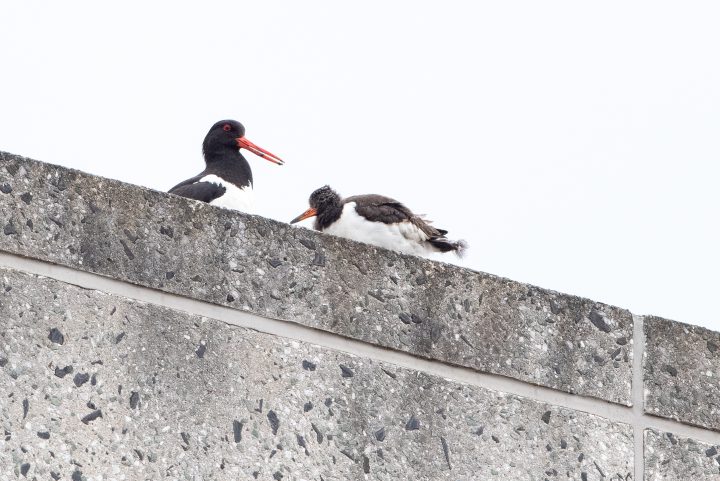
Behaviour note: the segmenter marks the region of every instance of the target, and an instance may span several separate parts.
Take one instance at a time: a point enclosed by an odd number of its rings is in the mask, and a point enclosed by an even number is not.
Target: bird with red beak
[[[260,157],[281,166],[285,162],[270,152],[256,145],[245,137],[245,128],[241,123],[234,120],[222,120],[213,125],[203,141],[202,150],[206,165],[205,170],[199,174],[178,184],[169,190],[170,193],[231,209],[252,213],[254,207],[253,194],[253,178],[250,166],[239,150],[245,149]]]

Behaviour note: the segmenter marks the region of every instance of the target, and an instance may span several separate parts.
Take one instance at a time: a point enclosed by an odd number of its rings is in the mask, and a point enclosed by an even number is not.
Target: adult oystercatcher
[[[453,241],[446,238],[447,231],[433,227],[430,223],[414,213],[403,204],[391,198],[375,194],[352,196],[344,199],[327,185],[313,192],[309,199],[310,208],[290,222],[292,224],[311,217],[316,217],[314,224],[316,230],[409,254],[426,255],[435,252],[455,252],[459,257],[467,246],[463,240]]]
[[[206,135],[202,146],[206,167],[202,173],[179,184],[168,191],[170,193],[224,207],[251,213],[253,206],[253,179],[250,165],[239,151],[242,147],[269,161],[281,165],[285,163],[280,158],[245,139],[245,128],[241,123],[234,120],[223,120],[214,124]]]

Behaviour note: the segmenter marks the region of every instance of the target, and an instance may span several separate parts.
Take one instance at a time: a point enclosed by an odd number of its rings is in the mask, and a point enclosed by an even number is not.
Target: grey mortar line
[[[643,363],[645,350],[644,327],[644,320],[643,316],[633,315],[633,365],[632,388],[631,398],[633,403],[632,410],[634,419],[633,426],[634,454],[634,479],[640,481],[645,480],[644,469],[644,432],[645,428],[644,417],[644,372]]]
[[[199,300],[140,286],[116,279],[63,266],[0,251],[0,268],[8,268],[50,278],[85,289],[98,291],[218,320],[225,323],[284,338],[308,343],[361,357],[367,358],[427,373],[453,381],[511,394],[562,407],[595,415],[614,421],[627,424],[640,431],[650,428],[713,444],[720,445],[720,433],[688,425],[672,420],[652,416],[642,413],[642,408],[624,406],[597,399],[569,393],[498,375],[485,373],[416,356],[403,352],[344,337],[340,335],[291,322],[268,318]],[[635,368],[633,377],[634,387],[636,372]]]

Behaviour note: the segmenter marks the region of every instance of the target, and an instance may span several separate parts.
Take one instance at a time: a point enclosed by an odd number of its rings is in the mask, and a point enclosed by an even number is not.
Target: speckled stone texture
[[[403,255],[259,217],[236,212],[0,152],[0,249],[247,311],[266,317],[286,320],[414,354],[558,389],[631,405],[632,317],[626,310],[438,262]]]
[[[4,322],[0,335],[0,430],[0,479],[31,479],[156,479],[365,480],[466,480],[491,479],[521,481],[563,479],[599,481],[631,479],[633,456],[631,428],[603,418],[458,383],[406,369],[236,327],[218,321],[76,287],[58,281],[4,269],[0,271],[0,317]]]
[[[644,328],[646,339],[646,354],[644,360],[645,394],[645,411],[651,414],[669,418],[711,429],[720,431],[720,334],[703,328],[655,317],[645,317]]]
[[[718,481],[720,477],[720,446],[714,446],[691,439],[678,437],[670,433],[663,433],[653,430],[645,430],[645,481]]]

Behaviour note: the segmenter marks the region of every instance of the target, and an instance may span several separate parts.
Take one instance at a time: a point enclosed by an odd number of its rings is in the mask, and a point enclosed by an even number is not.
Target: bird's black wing
[[[367,195],[362,195],[352,196],[345,199],[345,203],[355,202],[355,209],[358,214],[370,221],[379,222],[390,224],[404,221],[408,221],[413,217],[413,213],[401,203],[391,198],[379,195],[371,194]]]
[[[169,193],[201,201],[208,203],[224,194],[226,190],[224,186],[210,182],[198,182],[206,173],[202,173],[175,186],[168,191]]]
[[[358,214],[371,221],[382,222],[388,224],[392,224],[406,221],[413,224],[430,238],[442,237],[448,232],[435,228],[419,216],[415,214],[402,203],[391,198],[380,195],[370,194],[349,197],[345,199],[345,203],[355,202],[355,209]]]

